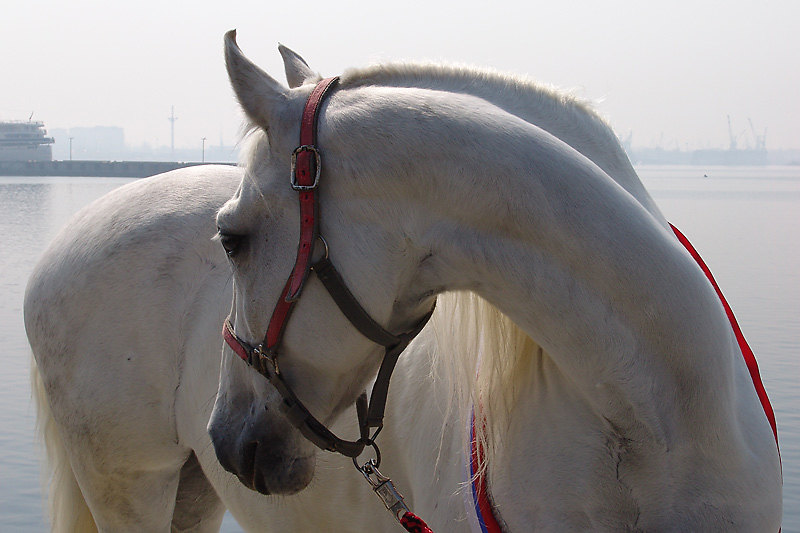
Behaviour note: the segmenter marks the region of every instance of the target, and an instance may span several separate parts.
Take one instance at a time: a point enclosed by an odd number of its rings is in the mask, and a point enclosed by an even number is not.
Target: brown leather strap
[[[347,287],[342,278],[328,257],[326,257],[312,265],[312,269],[323,284],[341,311],[358,330],[363,335],[377,344],[387,347],[391,347],[396,345],[402,340],[386,330],[375,321],[369,315],[358,302]]]
[[[357,457],[369,442],[369,427],[366,423],[368,407],[366,392],[360,395],[356,403],[358,420],[360,429],[360,438],[355,441],[347,441],[336,436],[312,415],[287,384],[280,373],[277,361],[277,354],[264,348],[263,345],[254,347],[236,335],[230,320],[226,320],[223,327],[223,338],[239,357],[245,361],[266,378],[276,389],[282,397],[281,410],[292,425],[296,427],[307,439],[322,449],[340,453],[349,457]]]
[[[407,346],[427,324],[433,314],[435,307],[435,303],[431,309],[417,324],[412,330],[404,334],[400,335],[400,342],[392,347],[387,347],[377,376],[371,394],[369,404],[369,411],[365,423],[370,427],[378,428],[382,427],[386,401],[387,399],[390,379],[398,359]]]
[[[372,341],[386,348],[370,398],[368,415],[366,419],[367,427],[378,428],[382,426],[390,379],[398,359],[407,346],[428,322],[433,313],[433,309],[422,318],[412,330],[397,336],[387,331],[375,321],[357,301],[327,255],[311,267],[341,311],[361,334]]]

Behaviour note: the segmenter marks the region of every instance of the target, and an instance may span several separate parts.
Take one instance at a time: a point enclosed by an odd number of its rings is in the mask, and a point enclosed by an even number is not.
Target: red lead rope
[[[688,239],[671,223],[670,226],[680,242],[684,246],[700,267],[715,290],[722,304],[731,325],[750,374],[755,389],[763,409],[772,429],[780,460],[780,451],[778,441],[776,422],[774,412],[761,379],[756,359],[744,336],[732,311],[708,267]]]
[[[681,243],[695,260],[700,267],[715,290],[724,308],[738,343],[763,409],[772,429],[777,446],[778,445],[777,428],[774,412],[761,379],[756,359],[752,351],[744,337],[733,312],[706,264],[686,237],[675,227],[670,224],[673,231]]]
[[[401,525],[408,531],[414,533],[433,533],[426,523],[412,512],[407,511],[400,520]]]
[[[494,507],[490,499],[486,472],[479,471],[479,467],[484,457],[484,451],[475,434],[475,415],[474,410],[471,414],[470,433],[470,464],[471,486],[473,507],[476,515],[481,533],[503,533],[496,515]]]

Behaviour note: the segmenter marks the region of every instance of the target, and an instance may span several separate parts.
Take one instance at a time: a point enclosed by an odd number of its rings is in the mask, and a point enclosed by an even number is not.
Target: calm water
[[[800,167],[734,168],[642,167],[638,172],[670,221],[687,234],[711,268],[731,304],[743,330],[759,360],[762,377],[776,411],[784,470],[784,532],[800,533],[800,360],[800,240],[795,233],[800,226]],[[0,356],[0,420],[0,529],[4,532],[46,531],[42,509],[38,468],[39,449],[34,440],[34,414],[29,387],[29,353],[22,320],[22,300],[27,276],[42,250],[73,212],[92,200],[131,180],[115,178],[0,178],[0,338],[2,342]],[[238,531],[228,516],[222,530]]]

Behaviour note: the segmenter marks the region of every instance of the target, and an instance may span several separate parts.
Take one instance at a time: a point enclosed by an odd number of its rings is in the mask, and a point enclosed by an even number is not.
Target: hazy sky
[[[0,19],[0,119],[27,119],[32,112],[50,128],[102,125],[124,127],[127,144],[169,145],[171,105],[175,104],[177,147],[193,147],[205,136],[210,144],[234,143],[242,119],[226,79],[221,44],[225,30],[237,28],[240,45],[248,56],[280,80],[284,76],[276,43],[281,42],[303,55],[313,68],[325,75],[337,74],[347,67],[394,59],[446,61],[493,67],[573,90],[577,95],[593,101],[622,137],[632,131],[634,146],[661,144],[668,148],[727,147],[729,114],[742,145],[751,138],[747,119],[751,117],[760,133],[767,127],[767,148],[800,148],[800,1],[674,0],[668,1],[483,1],[439,2],[435,0],[393,2],[342,0],[262,0],[250,2],[196,0],[189,2],[139,0],[135,2],[74,0],[4,2]]]

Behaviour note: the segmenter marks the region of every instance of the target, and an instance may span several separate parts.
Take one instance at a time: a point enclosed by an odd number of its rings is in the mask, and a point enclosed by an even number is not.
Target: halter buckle
[[[255,347],[252,352],[253,358],[256,360],[250,361],[250,364],[258,369],[263,374],[267,369],[266,363],[270,364],[275,375],[280,375],[280,370],[278,364],[277,355],[273,352],[271,350],[265,349],[263,343]]]
[[[301,145],[292,152],[291,159],[291,172],[290,181],[292,188],[296,191],[309,191],[315,189],[318,185],[321,172],[321,158],[320,153],[316,147],[312,145]],[[315,174],[313,183],[310,185],[303,185],[298,183],[296,174],[297,166],[297,155],[302,152],[309,152],[313,153],[315,160]]]

